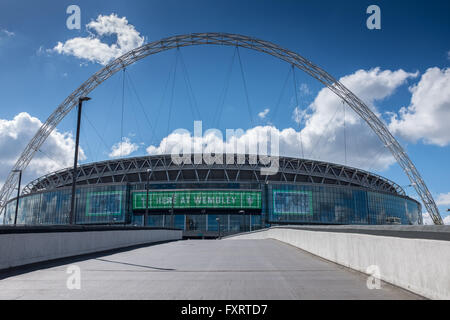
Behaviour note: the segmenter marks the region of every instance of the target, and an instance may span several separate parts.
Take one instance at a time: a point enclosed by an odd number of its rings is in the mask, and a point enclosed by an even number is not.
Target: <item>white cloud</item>
[[[445,225],[450,225],[450,215],[447,215],[447,216],[443,218],[443,221]]]
[[[295,107],[292,115],[292,119],[299,125],[302,123],[307,115],[308,110],[306,109],[300,109],[299,107]]]
[[[121,142],[119,142],[113,145],[109,154],[109,157],[121,157],[129,155],[139,149],[139,148],[138,144],[134,143],[132,143],[130,139],[126,137],[124,137]]]
[[[302,83],[299,87],[300,94],[303,95],[310,95],[312,93],[307,84],[306,83]]]
[[[317,95],[308,108],[308,112],[305,116],[306,121],[305,126],[302,130],[302,140],[306,157],[312,153],[313,157],[334,162],[344,163],[344,113],[341,99],[328,89],[324,87]],[[347,164],[353,166],[365,169],[374,169],[381,170],[385,169],[395,162],[389,151],[383,148],[378,138],[362,119],[352,110],[346,106],[345,111],[345,134],[347,138]],[[339,80],[361,99],[379,116],[378,112],[374,104],[390,96],[397,88],[405,83],[407,79],[416,77],[418,73],[409,73],[400,69],[395,71],[387,70],[382,71],[378,68],[367,70],[359,70],[352,74],[343,77]]]
[[[446,193],[440,193],[436,199],[436,204],[439,206],[450,206],[450,192]]]
[[[50,56],[53,51],[52,49],[46,49],[42,44],[38,49],[37,51],[36,49],[36,55],[39,56]]]
[[[434,223],[429,213],[427,212],[423,213],[422,212],[423,224],[426,225],[434,225]]]
[[[33,117],[26,112],[22,112],[17,115],[11,120],[0,119],[0,186],[3,184],[7,176],[23,150],[34,135],[35,135],[43,123],[37,118]],[[70,133],[62,133],[55,129],[47,139],[41,149],[37,152],[27,168],[24,172],[23,183],[40,176],[73,165],[73,155],[75,143]],[[80,147],[79,159],[82,160],[86,159],[83,149]]]
[[[450,119],[450,68],[442,69],[435,67],[427,70],[422,76],[418,84],[411,87],[410,90],[412,94],[410,106],[401,108],[398,114],[392,116],[389,128],[392,132],[414,142],[421,140],[425,143],[441,146],[446,146],[450,144],[450,131],[449,127]]]
[[[236,148],[241,151],[240,147],[246,147],[246,153],[249,153],[249,150],[257,150],[258,146],[267,141],[268,137],[276,135],[279,139],[281,154],[289,156],[293,156],[297,155],[297,149],[299,142],[299,133],[291,128],[280,130],[272,126],[257,126],[242,132],[242,135],[238,135],[226,141],[221,135],[214,132],[205,133],[203,137],[194,137],[189,133],[174,132],[165,137],[158,146],[149,146],[146,150],[148,154],[170,154],[175,146],[182,148],[186,150],[190,147],[192,152],[198,148],[203,148],[207,151],[221,151],[225,152],[229,148],[236,150],[233,146],[241,146]]]
[[[64,43],[60,42],[55,46],[53,50],[60,54],[70,55],[93,62],[105,65],[114,59],[135,48],[140,46],[144,43],[144,39],[133,25],[129,24],[125,17],[120,18],[114,13],[108,16],[99,15],[96,20],[92,21],[86,25],[87,29],[92,31],[88,37],[76,37],[68,40]],[[117,35],[117,42],[110,45],[101,41],[103,36]]]
[[[424,212],[426,213],[422,213],[423,220],[423,224],[426,225],[434,225],[434,223],[431,217],[428,212]],[[450,215],[447,215],[442,217],[444,225],[450,225]]]
[[[11,37],[15,36],[15,33],[7,30],[6,29],[2,29],[1,28],[0,33],[6,35],[7,37]]]
[[[264,111],[258,113],[258,117],[261,117],[259,118],[264,119],[267,115],[269,113],[270,109],[266,108],[265,110],[264,108]]]
[[[301,156],[301,148],[303,144],[304,157],[326,160],[331,162],[344,163],[343,140],[343,121],[342,104],[339,98],[328,89],[324,88],[320,91],[311,104],[306,110],[294,109],[293,116],[294,121],[300,123],[302,119],[306,119],[304,128],[299,132],[292,128],[279,129],[272,126],[259,126],[246,130],[238,140],[240,144],[248,140],[252,144],[258,144],[258,137],[266,137],[269,131],[278,136],[280,145],[280,155],[291,156]],[[378,138],[366,124],[352,111],[347,106],[346,111],[346,128],[348,137],[353,137],[353,143],[357,140],[356,145],[347,145],[347,164],[364,169],[385,169],[396,161],[388,151],[384,149]],[[416,77],[418,73],[408,73],[402,70],[392,71],[388,70],[382,71],[378,68],[367,70],[359,70],[352,74],[340,79],[344,84],[364,101],[377,113],[374,102],[384,99],[393,93],[395,89],[405,83],[408,78]],[[189,134],[172,133],[161,141],[159,145],[152,145],[146,149],[149,154],[158,154],[169,153],[176,144],[187,145],[199,144],[215,150],[225,150],[226,144],[223,138],[213,134],[200,138],[195,138]],[[333,121],[330,121],[334,113],[336,115]],[[363,153],[357,146],[364,149]],[[337,113],[335,108],[340,108]],[[382,151],[380,155],[380,146]]]
[[[5,29],[0,29],[0,45],[3,47],[4,44],[6,44],[11,41],[11,40],[15,35],[15,33],[13,32],[11,32]]]

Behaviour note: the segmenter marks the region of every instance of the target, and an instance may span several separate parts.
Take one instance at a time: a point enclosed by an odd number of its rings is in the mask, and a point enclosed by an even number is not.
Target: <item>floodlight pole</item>
[[[22,170],[13,170],[13,172],[18,172],[19,174],[18,189],[17,193],[16,206],[15,211],[14,226],[16,226],[17,219],[18,213],[19,202],[20,192],[21,184],[22,174]]]
[[[74,224],[75,212],[75,198],[76,188],[77,166],[78,158],[79,144],[79,140],[81,120],[82,108],[83,101],[88,101],[92,99],[88,97],[82,97],[78,99],[78,110],[77,123],[76,140],[74,158],[74,162],[72,180],[72,187],[71,204],[71,208],[69,216],[69,223],[70,225]]]

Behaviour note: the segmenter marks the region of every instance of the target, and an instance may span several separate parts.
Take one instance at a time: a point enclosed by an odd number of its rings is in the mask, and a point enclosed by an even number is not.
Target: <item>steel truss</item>
[[[77,175],[77,185],[92,185],[116,183],[147,183],[147,169],[151,169],[149,179],[151,183],[215,182],[224,183],[242,182],[255,183],[298,183],[360,187],[367,189],[405,196],[404,190],[392,181],[377,175],[358,169],[331,163],[303,159],[283,157],[279,157],[279,172],[274,175],[261,175],[260,170],[263,166],[259,164],[252,164],[247,154],[241,164],[237,162],[237,155],[233,164],[227,164],[225,154],[223,158],[223,164],[216,164],[210,165],[194,163],[194,155],[191,155],[191,164],[185,164],[179,165],[174,163],[170,155],[158,155],[103,161],[80,166]],[[23,189],[23,194],[29,194],[42,191],[48,191],[72,185],[72,172],[70,168],[46,175],[31,182]]]
[[[198,45],[217,45],[236,46],[254,50],[271,55],[285,61],[307,73],[326,86],[338,96],[362,118],[377,135],[382,142],[391,152],[408,177],[435,224],[444,224],[433,198],[420,174],[402,147],[389,131],[386,126],[370,109],[367,105],[341,83],[335,79],[325,71],[308,60],[296,53],[280,47],[270,42],[241,35],[222,33],[198,33],[170,37],[146,44],[127,53],[118,58],[97,72],[66,98],[48,118],[28,144],[15,164],[0,191],[0,214],[4,209],[7,201],[16,186],[18,177],[14,174],[13,170],[24,170],[28,165],[36,152],[59,123],[77,104],[79,98],[86,96],[99,85],[120,70],[150,55],[176,48]]]

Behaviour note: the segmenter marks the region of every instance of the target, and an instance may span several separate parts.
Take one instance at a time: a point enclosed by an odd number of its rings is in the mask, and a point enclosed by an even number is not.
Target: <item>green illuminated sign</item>
[[[261,209],[261,191],[229,191],[207,190],[201,191],[195,190],[153,191],[149,192],[148,209],[171,209],[172,207],[176,209],[214,208],[221,209]],[[146,205],[145,201],[147,193],[146,191],[133,192],[132,199],[132,204],[133,210],[146,209]]]
[[[273,213],[277,215],[278,214],[303,215],[313,215],[312,192],[310,191],[295,191],[277,190],[273,190],[272,196],[273,200]]]

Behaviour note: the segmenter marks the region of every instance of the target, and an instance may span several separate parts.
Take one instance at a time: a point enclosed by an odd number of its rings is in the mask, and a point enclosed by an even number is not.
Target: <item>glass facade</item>
[[[234,195],[241,191],[246,197],[242,199],[242,207],[223,208],[223,203],[228,203],[226,198],[219,198],[221,206],[211,206],[203,208],[175,206],[173,215],[169,206],[149,208],[148,225],[156,227],[175,227],[197,234],[218,232],[219,226],[222,233],[231,233],[254,230],[276,224],[422,224],[421,208],[419,203],[409,198],[386,193],[370,191],[357,187],[303,184],[288,184],[210,183],[185,183],[183,184],[151,184],[151,190],[192,190],[192,193],[184,191],[185,194],[194,194],[199,190],[214,190],[215,196]],[[133,194],[145,190],[145,184],[116,184],[108,185],[78,186],[76,193],[75,223],[80,224],[120,224],[143,225],[144,210],[133,205]],[[71,193],[70,187],[56,190],[28,195],[20,198],[17,221],[18,225],[46,225],[67,224],[69,220]],[[14,224],[16,202],[13,198],[7,205],[3,224]],[[249,201],[245,205],[244,200],[251,200],[249,191],[259,196],[258,206],[249,208]],[[176,192],[166,191],[171,197]]]
[[[177,228],[198,233],[218,232],[218,223],[220,223],[220,231],[226,233],[232,233],[241,232],[259,229],[262,227],[262,218],[261,214],[213,214],[209,213],[201,214],[183,214],[177,213],[172,216],[171,214],[161,214],[149,213],[148,226],[159,227]],[[138,215],[134,215],[133,224],[138,226],[142,226],[144,222],[142,213]],[[215,219],[219,218],[219,222]]]
[[[267,190],[268,210],[267,223],[335,224],[422,224],[421,208],[419,203],[409,198],[377,192],[368,191],[357,188],[345,186],[322,186],[282,184],[284,185],[268,185]]]
[[[129,199],[126,185],[114,185],[112,186],[104,186],[78,187],[76,191],[75,212],[75,224],[93,224],[128,223],[130,217],[127,210]],[[46,225],[67,224],[69,220],[69,216],[71,201],[71,189],[62,189],[54,191],[39,193],[19,198],[19,207],[17,219],[17,224],[22,225]],[[6,224],[14,224],[16,201],[14,200],[7,204],[4,222]]]

